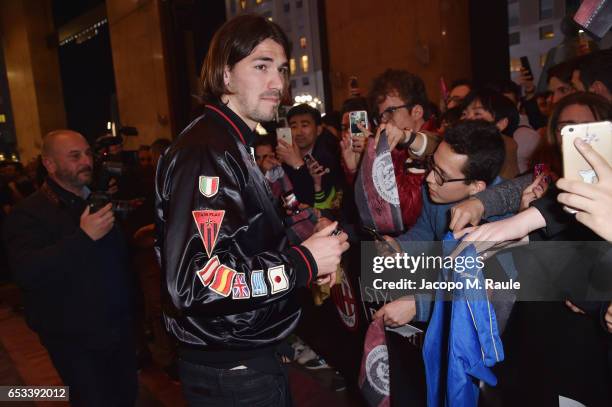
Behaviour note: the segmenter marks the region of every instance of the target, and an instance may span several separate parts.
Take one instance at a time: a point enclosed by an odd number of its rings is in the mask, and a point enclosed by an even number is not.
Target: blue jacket
[[[444,301],[440,290],[437,294],[434,309],[426,334],[423,352],[426,373],[428,406],[432,407],[443,406],[477,406],[479,393],[478,381],[482,380],[493,387],[498,382],[490,368],[504,359],[503,347],[499,336],[496,317],[493,307],[487,298],[482,270],[475,265],[461,273],[446,268],[440,277],[441,281],[463,282],[463,289],[454,289],[452,302]],[[444,239],[443,249],[445,255],[449,255],[458,243],[450,232]],[[472,244],[461,253],[462,257],[477,257],[477,252]],[[467,281],[477,282],[477,286],[468,286]]]
[[[425,182],[422,188],[423,202],[423,207],[421,213],[414,226],[396,239],[404,251],[409,254],[414,251],[414,245],[410,242],[424,242],[418,245],[417,255],[427,247],[426,242],[431,242],[431,249],[435,248],[435,243],[442,240],[449,230],[450,216],[450,209],[459,202],[444,204],[437,204],[432,202],[429,197],[427,184]],[[427,321],[431,313],[431,294],[415,294],[416,308],[416,312],[415,321]],[[512,214],[487,218],[486,221],[492,221],[499,220]],[[490,186],[501,183],[504,180],[498,176],[494,180]]]

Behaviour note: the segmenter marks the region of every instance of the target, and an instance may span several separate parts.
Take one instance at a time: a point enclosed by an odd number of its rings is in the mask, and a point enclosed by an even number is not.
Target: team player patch
[[[270,284],[271,288],[271,295],[288,289],[289,285],[288,279],[284,269],[284,264],[279,266],[273,267],[268,269],[268,280]]]
[[[205,287],[209,285],[215,276],[215,272],[220,265],[220,262],[217,256],[213,256],[215,257],[210,258],[206,264],[202,269],[197,272],[197,274],[200,280]]]
[[[209,257],[211,256],[216,244],[219,232],[225,212],[224,210],[198,210],[192,212],[195,221],[201,238],[206,251]]]
[[[267,296],[267,287],[264,279],[264,275],[263,270],[257,270],[252,272],[251,277],[252,296],[254,297]]]
[[[246,282],[245,273],[237,273],[234,279],[232,290],[232,299],[246,299],[250,298],[250,290]]]
[[[209,287],[211,290],[224,297],[228,296],[232,290],[232,285],[234,278],[237,273],[236,271],[224,265],[220,265],[216,270],[215,276],[212,282]]]
[[[205,176],[199,176],[199,190],[205,197],[210,198],[214,196],[218,193],[219,183],[219,177]]]

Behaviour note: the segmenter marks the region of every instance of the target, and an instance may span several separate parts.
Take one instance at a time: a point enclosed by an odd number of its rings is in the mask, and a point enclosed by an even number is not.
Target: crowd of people
[[[561,132],[564,126],[612,120],[612,51],[603,50],[576,57],[547,70],[548,91],[537,94],[533,76],[523,69],[518,84],[506,79],[484,85],[465,79],[454,81],[440,107],[430,101],[422,78],[403,69],[385,69],[372,82],[367,95],[351,94],[339,111],[324,115],[306,103],[291,107],[285,117],[292,137],[276,137],[281,126],[273,121],[287,82],[288,41],[278,26],[260,17],[242,16],[227,22],[216,34],[202,69],[204,112],[172,142],[162,139],[141,148],[129,164],[116,144],[99,143],[95,156],[83,135],[64,129],[46,134],[40,159],[23,169],[14,165],[2,167],[2,216],[5,256],[15,282],[23,289],[27,323],[36,331],[63,380],[70,385],[73,405],[133,405],[136,399],[138,356],[148,353],[147,335],[154,337],[154,358],[175,380],[177,366],[186,400],[192,405],[218,405],[235,401],[250,405],[290,405],[291,397],[283,364],[294,361],[313,369],[327,368],[340,371],[350,389],[357,390],[363,343],[369,323],[380,323],[393,330],[410,324],[425,333],[436,304],[435,292],[393,297],[374,297],[360,287],[360,243],[379,237],[378,250],[415,253],[415,242],[437,242],[452,237],[473,243],[479,253],[495,252],[511,241],[612,241],[612,164],[579,138],[574,146],[593,168],[599,182],[589,184],[564,177]],[[559,405],[560,395],[593,407],[612,403],[612,299],[587,301],[575,291],[576,282],[609,293],[610,250],[598,256],[567,251],[543,255],[566,259],[553,265],[563,293],[558,301],[515,301],[508,310],[495,309],[506,360],[496,365],[497,386],[481,385],[484,405]],[[443,405],[427,394],[426,374],[419,341],[391,332],[387,340],[391,405]],[[367,198],[368,169],[384,142],[390,153],[388,173],[396,186],[398,217],[373,234],[365,226],[382,222]],[[316,332],[323,318],[318,308],[335,303],[338,332]],[[502,273],[520,273],[530,266],[515,254],[511,265],[500,253],[491,254]],[[368,120],[351,127],[350,112],[367,111]],[[342,343],[331,349],[325,342],[343,341],[349,331],[354,344]],[[258,135],[253,129],[264,121],[272,134]]]

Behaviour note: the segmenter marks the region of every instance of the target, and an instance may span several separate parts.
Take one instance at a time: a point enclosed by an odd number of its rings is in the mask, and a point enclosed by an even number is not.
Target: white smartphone
[[[590,183],[598,183],[597,176],[594,170],[575,147],[574,142],[576,138],[580,138],[586,142],[605,159],[608,163],[612,163],[612,122],[608,121],[596,122],[568,125],[562,128],[561,132],[562,140],[563,170],[565,178]],[[564,206],[564,210],[571,213],[576,213],[576,209]]]
[[[291,128],[287,127],[280,127],[276,129],[277,139],[278,140],[282,140],[287,143],[287,144],[292,145],[292,137]]]
[[[368,123],[367,116],[367,112],[362,110],[363,111],[353,111],[349,112],[349,124],[350,132],[352,136],[365,136],[365,134],[359,129],[358,124],[366,128],[369,128]]]

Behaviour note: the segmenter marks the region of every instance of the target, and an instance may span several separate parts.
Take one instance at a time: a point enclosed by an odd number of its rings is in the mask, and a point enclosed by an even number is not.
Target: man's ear
[[[56,171],[56,165],[54,161],[50,158],[46,156],[42,156],[41,159],[43,165],[49,174],[50,173],[55,173]]]
[[[226,65],[224,69],[223,75],[223,79],[225,87],[229,90],[230,79],[231,75],[231,71],[229,67],[229,66]]]
[[[503,118],[496,123],[496,126],[500,132],[503,132],[508,126],[508,122],[509,124],[508,118]]]
[[[410,113],[411,113],[413,120],[418,120],[422,119],[424,115],[424,111],[423,106],[422,106],[418,104],[414,106],[413,107]]]
[[[485,182],[483,181],[478,180],[476,181],[472,181],[470,184],[470,196],[472,196],[476,194],[485,190],[487,186]]]
[[[322,133],[323,129],[323,125],[321,124],[322,125],[317,125],[317,136],[318,136]]]

